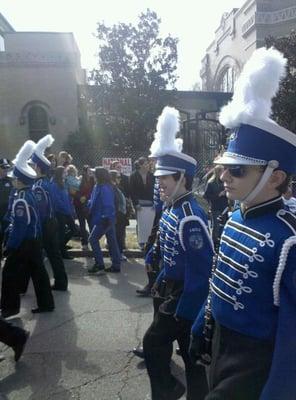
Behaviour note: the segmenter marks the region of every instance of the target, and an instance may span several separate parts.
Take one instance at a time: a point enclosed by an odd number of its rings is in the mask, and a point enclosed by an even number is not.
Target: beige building
[[[240,73],[243,66],[255,49],[264,46],[266,36],[282,37],[289,34],[292,29],[295,29],[296,23],[296,0],[247,0],[240,9],[235,8],[228,13],[223,14],[219,27],[215,32],[215,39],[208,47],[205,56],[202,61],[201,77],[202,81],[202,90],[209,91],[218,91],[231,92],[236,78]]]
[[[80,63],[80,53],[72,33],[40,32],[16,32],[0,13],[0,145],[0,156],[9,158],[13,156],[22,143],[29,138],[35,141],[47,133],[52,133],[56,140],[55,144],[56,148],[60,148],[69,133],[78,130],[78,85],[85,84],[86,78]]]

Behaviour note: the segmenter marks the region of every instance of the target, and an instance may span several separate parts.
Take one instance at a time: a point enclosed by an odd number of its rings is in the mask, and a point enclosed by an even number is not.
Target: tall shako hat
[[[35,145],[35,143],[31,140],[27,140],[24,144],[19,151],[13,161],[14,167],[12,171],[8,173],[8,177],[17,178],[22,182],[27,185],[32,185],[37,176],[36,172],[34,171],[28,163],[28,161],[32,155]]]
[[[47,148],[51,146],[54,141],[54,139],[50,133],[39,140],[36,145],[35,145],[33,154],[31,160],[34,163],[43,171],[48,171],[51,165],[50,161],[45,157],[44,153],[46,149]]]
[[[174,108],[166,106],[162,112],[158,119],[157,128],[153,138],[155,138],[150,148],[150,157],[158,158],[157,159],[154,176],[160,176],[174,174],[180,171],[182,175],[194,176],[196,171],[196,160],[188,155],[181,152],[183,142],[181,138],[176,138],[176,134],[180,129],[180,119],[179,112]]]
[[[256,50],[246,64],[235,86],[233,98],[229,104],[222,108],[219,119],[221,124],[228,128],[233,129],[226,152],[219,158],[215,160],[215,164],[229,165],[233,164],[248,165],[259,165],[266,166],[265,172],[256,187],[243,201],[247,202],[252,200],[261,190],[276,167],[288,173],[296,173],[296,135],[288,130],[280,126],[270,118],[272,101],[278,90],[280,81],[285,75],[287,59],[276,49],[261,48]]]

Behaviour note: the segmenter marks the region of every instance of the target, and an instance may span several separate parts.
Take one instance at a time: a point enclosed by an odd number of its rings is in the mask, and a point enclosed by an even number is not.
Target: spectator
[[[88,213],[89,213],[87,205],[88,201],[90,198],[91,193],[94,186],[94,178],[90,169],[89,165],[84,165],[83,167],[81,180],[79,188],[79,191],[75,193],[74,200],[74,205],[80,228],[82,250],[88,250],[88,233],[86,229],[86,221],[88,224]]]
[[[214,168],[213,173],[210,177],[207,183],[204,195],[204,197],[208,202],[210,207],[210,211],[212,227],[212,237],[216,250],[219,246],[220,238],[223,228],[223,224],[220,217],[225,210],[228,209],[228,201],[224,189],[223,184],[220,179],[221,167],[218,166]],[[227,217],[227,211],[224,215]],[[227,218],[222,221],[226,222]]]
[[[71,164],[71,163],[73,159],[71,155],[67,152],[65,151],[61,151],[58,155],[57,164],[58,166],[62,166],[66,167]]]
[[[50,168],[48,172],[48,177],[51,179],[54,175],[55,168],[57,167],[57,158],[55,154],[49,154],[47,157],[51,164]]]
[[[126,199],[123,193],[119,188],[121,177],[120,173],[116,170],[110,170],[111,181],[114,189],[115,197],[116,222],[115,229],[116,227],[116,236],[121,256],[121,261],[126,261],[126,258],[123,253],[125,238],[125,231],[126,227],[129,223],[127,216],[127,207]]]
[[[137,169],[131,174],[130,179],[130,194],[132,202],[137,214],[141,209],[141,207],[152,207],[153,205],[154,175],[149,171],[150,165],[148,161],[145,157],[141,157],[138,161],[139,169]],[[139,243],[141,249],[144,249],[145,243]],[[138,221],[138,214],[137,219]]]
[[[75,235],[76,231],[74,217],[74,208],[70,198],[70,196],[65,186],[65,168],[62,166],[58,166],[55,171],[52,186],[52,192],[55,211],[56,216],[58,223],[59,229],[60,245],[60,249],[62,253],[64,259],[72,259],[72,257],[68,254],[66,250],[66,246],[69,240]]]
[[[66,167],[65,172],[66,172],[65,181],[65,186],[66,188],[69,192],[72,197],[74,197],[79,190],[80,184],[80,180],[78,176],[78,171],[74,164],[70,164]]]
[[[291,212],[294,214],[296,214],[296,199],[293,195],[291,186],[289,185],[286,192],[284,194],[283,192],[282,198],[285,205],[289,210]]]
[[[120,272],[120,262],[121,264],[120,254],[116,238],[115,225],[115,206],[114,191],[111,185],[110,175],[106,169],[102,167],[96,167],[94,171],[96,183],[91,194],[91,197],[89,201],[89,210],[91,230],[89,238],[89,242],[94,253],[95,263],[92,267],[88,269],[88,272],[93,273],[104,271],[111,272]],[[99,242],[100,238],[104,235],[106,235],[108,245],[110,254],[112,260],[112,264],[110,268],[106,269],[104,263],[103,257]]]

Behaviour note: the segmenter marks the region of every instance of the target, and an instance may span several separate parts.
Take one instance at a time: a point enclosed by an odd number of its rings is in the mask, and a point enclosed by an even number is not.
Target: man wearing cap
[[[278,90],[279,82],[285,71],[286,59],[276,50],[262,48],[254,52],[237,81],[232,102],[223,108],[220,115],[220,121],[225,127],[233,129],[227,150],[216,162],[224,166],[221,177],[228,199],[240,201],[241,207],[232,214],[223,231],[217,262],[212,276],[206,310],[201,312],[193,326],[190,353],[192,358],[210,364],[209,375],[210,392],[205,400],[296,400],[296,349],[295,345],[296,327],[296,217],[284,207],[281,195],[288,187],[290,175],[296,172],[296,135],[281,127],[269,118],[272,98]]]
[[[26,274],[28,270],[32,279],[37,300],[38,307],[32,310],[33,313],[47,312],[54,310],[54,302],[50,286],[49,277],[42,261],[41,234],[41,230],[37,204],[32,190],[32,186],[36,177],[35,171],[29,166],[28,161],[32,154],[35,144],[33,141],[27,141],[22,147],[18,153],[14,162],[14,168],[9,174],[13,179],[13,184],[16,190],[12,201],[9,231],[4,254],[7,258],[2,273],[1,308],[1,313],[4,318],[20,313],[20,300],[19,285],[22,278],[22,272],[20,267],[24,268]]]
[[[158,121],[155,139],[151,147],[152,156],[157,158],[155,173],[159,180],[160,192],[161,196],[166,198],[167,207],[163,213],[159,225],[162,268],[153,289],[153,296],[160,299],[158,311],[155,312],[153,321],[146,333],[143,340],[144,355],[151,386],[152,400],[180,399],[185,391],[183,384],[172,375],[170,367],[173,346],[173,342],[177,339],[185,366],[187,386],[187,399],[192,400],[204,399],[207,392],[207,385],[204,366],[196,366],[190,361],[188,353],[191,325],[204,302],[208,292],[208,281],[210,274],[213,251],[213,245],[208,231],[206,215],[193,197],[191,190],[193,178],[196,170],[196,161],[191,157],[181,152],[175,136],[179,129],[179,114],[177,110],[166,106]]]
[[[51,165],[50,161],[45,157],[45,150],[52,145],[54,140],[51,135],[47,135],[39,140],[35,147],[31,160],[34,164],[34,168],[37,175],[37,179],[33,187],[33,190],[37,201],[41,224],[43,240],[43,245],[52,268],[54,277],[54,283],[52,286],[52,290],[66,291],[68,286],[68,280],[59,244],[57,219],[56,219],[54,213],[53,197],[51,193],[51,184],[47,175],[50,169]]]
[[[3,158],[0,161],[0,261],[2,257],[2,246],[6,229],[9,223],[9,222],[5,217],[8,209],[9,197],[11,191],[13,187],[11,180],[7,176],[8,171],[11,167],[9,159]]]

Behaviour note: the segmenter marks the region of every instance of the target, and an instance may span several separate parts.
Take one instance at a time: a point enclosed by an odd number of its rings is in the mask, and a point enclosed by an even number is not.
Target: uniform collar
[[[256,205],[247,209],[248,210],[242,211],[241,209],[241,214],[244,219],[247,219],[256,217],[272,212],[274,212],[282,208],[284,208],[284,204],[281,196],[278,196],[274,198],[262,203]]]
[[[192,191],[188,191],[190,192],[187,192],[179,196],[175,199],[173,200],[171,205],[172,207],[176,207],[180,205],[180,204],[184,202],[183,201],[187,200],[192,197]]]

